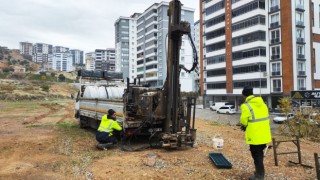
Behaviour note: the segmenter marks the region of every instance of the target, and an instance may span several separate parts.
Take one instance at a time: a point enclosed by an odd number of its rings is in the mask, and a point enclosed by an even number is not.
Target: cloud
[[[115,31],[114,24],[117,19],[121,16],[129,16],[136,12],[142,12],[153,4],[162,1],[150,0],[147,1],[143,0],[57,0],[12,0],[9,1],[1,0],[0,13],[0,46],[7,46],[10,48],[19,48],[19,42],[24,41],[28,41],[34,43],[39,42],[51,44],[57,46],[65,46],[71,48],[80,49],[87,52],[102,48],[114,48]],[[198,0],[180,0],[187,7],[196,8],[195,19],[198,19]]]

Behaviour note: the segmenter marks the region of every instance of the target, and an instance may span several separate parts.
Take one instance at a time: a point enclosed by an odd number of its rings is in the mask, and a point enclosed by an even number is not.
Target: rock
[[[149,153],[151,154],[148,154],[146,155],[144,160],[144,164],[148,166],[153,167],[155,166],[156,162],[157,155],[155,154]]]

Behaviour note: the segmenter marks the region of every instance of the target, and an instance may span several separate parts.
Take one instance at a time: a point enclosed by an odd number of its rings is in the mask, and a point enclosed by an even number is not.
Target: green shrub
[[[50,86],[48,84],[44,84],[39,87],[43,90],[41,91],[49,92]]]

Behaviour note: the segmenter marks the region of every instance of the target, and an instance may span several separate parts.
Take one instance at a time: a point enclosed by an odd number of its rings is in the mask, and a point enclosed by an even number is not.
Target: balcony
[[[280,42],[280,38],[273,38],[275,39],[271,39],[271,44],[278,43]]]
[[[297,21],[296,24],[297,25],[295,26],[304,27],[304,22],[302,21]]]
[[[274,28],[279,26],[279,22],[274,22],[270,24],[270,28]]]
[[[304,71],[298,71],[298,75],[301,76],[306,76],[306,72]]]
[[[296,10],[299,11],[305,11],[303,5],[299,4],[296,5]]]
[[[305,55],[303,54],[298,54],[297,57],[298,55],[298,59],[305,59]]]
[[[273,6],[270,8],[270,13],[274,12],[279,10],[279,6],[277,5]]]
[[[297,37],[297,43],[305,43],[304,40],[304,39],[305,38]]]
[[[306,90],[306,87],[300,87],[299,90]]]
[[[274,71],[276,72],[272,72],[272,76],[280,76],[281,75],[280,71]]]
[[[281,88],[275,87],[273,89],[274,94],[275,93],[280,93],[281,92]]]
[[[271,57],[271,61],[272,60],[280,59],[280,55],[272,55]]]

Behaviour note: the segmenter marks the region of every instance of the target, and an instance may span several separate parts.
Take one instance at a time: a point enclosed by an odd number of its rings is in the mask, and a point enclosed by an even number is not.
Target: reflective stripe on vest
[[[254,98],[256,97],[253,97],[249,99],[244,103],[248,108],[249,109],[252,116],[252,119],[248,121],[248,123],[252,123],[264,121],[269,120],[269,117],[261,118],[256,119],[254,115],[254,112],[252,108],[248,103],[248,102]]]
[[[102,131],[105,132],[109,133],[109,132],[111,129],[111,127],[114,121],[113,120],[110,124],[109,122],[109,125],[106,129],[104,126],[100,126],[101,129],[102,127]]]

